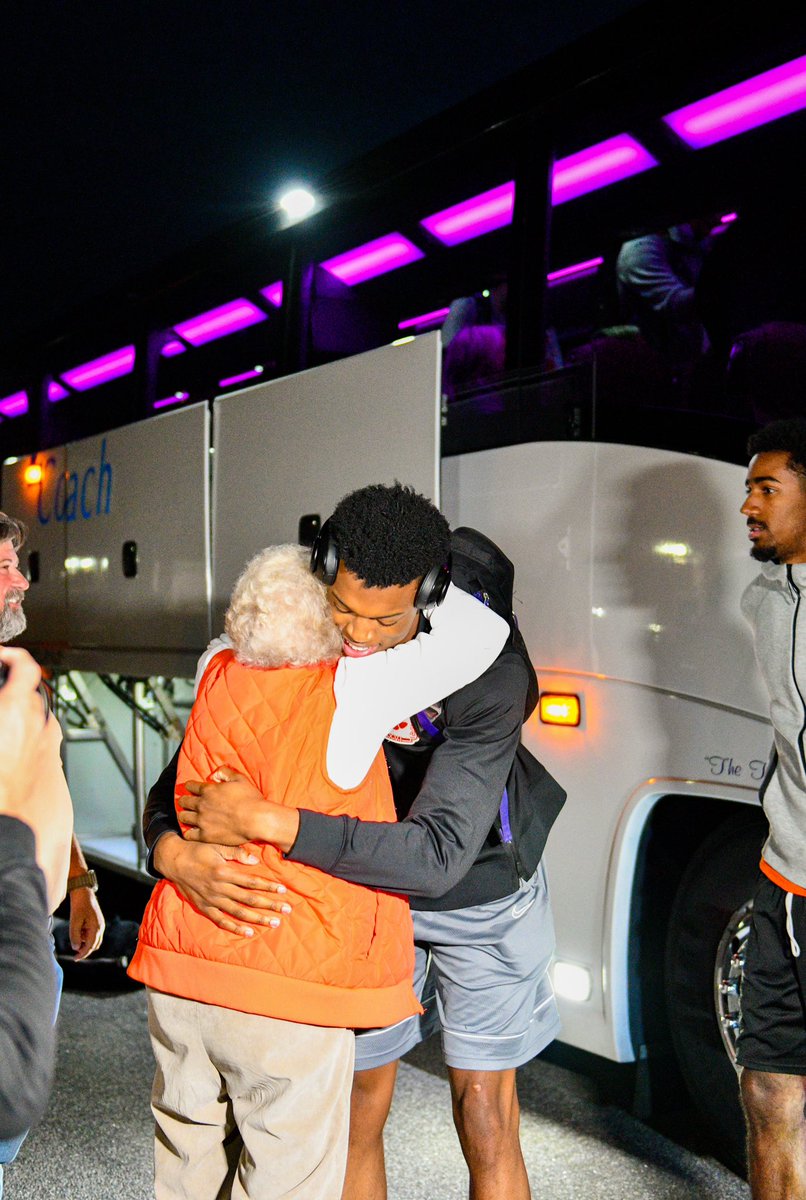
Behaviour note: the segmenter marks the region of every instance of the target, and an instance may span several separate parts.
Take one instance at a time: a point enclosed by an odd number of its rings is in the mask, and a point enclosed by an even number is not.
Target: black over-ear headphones
[[[310,570],[328,586],[333,584],[337,575],[340,558],[337,544],[331,532],[329,519],[323,523],[316,537],[311,551]],[[444,600],[451,578],[450,558],[447,563],[432,567],[422,579],[414,599],[414,607],[420,610],[438,605]]]

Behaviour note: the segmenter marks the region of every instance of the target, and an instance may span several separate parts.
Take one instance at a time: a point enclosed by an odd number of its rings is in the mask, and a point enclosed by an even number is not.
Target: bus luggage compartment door
[[[439,386],[440,346],[438,334],[428,334],[401,346],[392,345],[215,399],[214,410],[213,525],[213,628],[219,630],[232,586],[249,558],[266,545],[298,541],[299,517],[317,512],[324,521],[343,495],[366,484],[402,481],[438,503],[440,408]]]
[[[66,466],[67,586],[70,654],[74,665],[88,669],[119,670],[138,675],[193,673],[195,658],[209,640],[209,411],[202,403],[68,445]],[[181,655],[188,657],[183,673]]]

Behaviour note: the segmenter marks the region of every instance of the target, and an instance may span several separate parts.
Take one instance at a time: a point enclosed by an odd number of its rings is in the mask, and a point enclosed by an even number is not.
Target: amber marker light
[[[540,721],[548,725],[576,727],[580,725],[581,717],[581,705],[580,698],[577,694],[553,693],[546,693],[540,695],[539,708]]]
[[[41,465],[37,463],[31,463],[24,469],[23,476],[25,483],[31,485],[37,484],[41,482],[43,473]]]

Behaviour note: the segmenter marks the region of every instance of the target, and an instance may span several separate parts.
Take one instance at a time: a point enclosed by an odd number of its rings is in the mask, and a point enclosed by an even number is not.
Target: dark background
[[[329,172],[636,6],[638,0],[586,0],[480,3],[475,0],[406,0],[401,4],[279,2],[267,0],[30,0],[1,6],[3,72],[0,81],[0,153],[3,165],[0,197],[0,343],[59,321],[76,307],[227,225],[267,210],[288,181],[301,180],[316,186]]]

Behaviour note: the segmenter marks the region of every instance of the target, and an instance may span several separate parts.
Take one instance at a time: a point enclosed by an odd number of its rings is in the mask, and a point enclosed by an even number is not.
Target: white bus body
[[[643,947],[672,927],[652,837],[684,862],[726,821],[757,807],[757,790],[769,751],[771,732],[738,599],[754,572],[742,519],[743,469],[722,462],[642,447],[575,441],[526,443],[445,458],[439,463],[439,336],[433,334],[219,398],[210,421],[204,404],[4,465],[3,505],[30,523],[29,562],[38,576],[28,596],[30,646],[56,672],[77,830],[94,862],[147,880],[139,825],[146,791],[178,744],[197,656],[220,626],[226,597],[242,564],[265,543],[296,540],[299,520],[308,513],[326,516],[342,493],[362,484],[401,478],[440,502],[452,525],[475,525],[498,542],[515,563],[516,613],[543,690],[574,694],[582,701],[579,726],[558,728],[531,716],[523,740],[568,790],[568,800],[549,839],[547,858],[557,932],[556,982],[566,1043],[622,1063],[653,1056],[659,1035],[645,1009],[676,984],[662,977],[663,949],[648,957]],[[694,1007],[726,1068],[710,996],[715,950],[735,903],[702,936],[705,966],[687,983],[707,993]],[[748,898],[748,859],[756,854],[753,830],[734,881],[739,901]],[[671,1015],[669,1023],[687,1046],[689,1025]],[[32,460],[46,470],[38,484],[24,479]],[[575,968],[570,990],[560,968]]]

